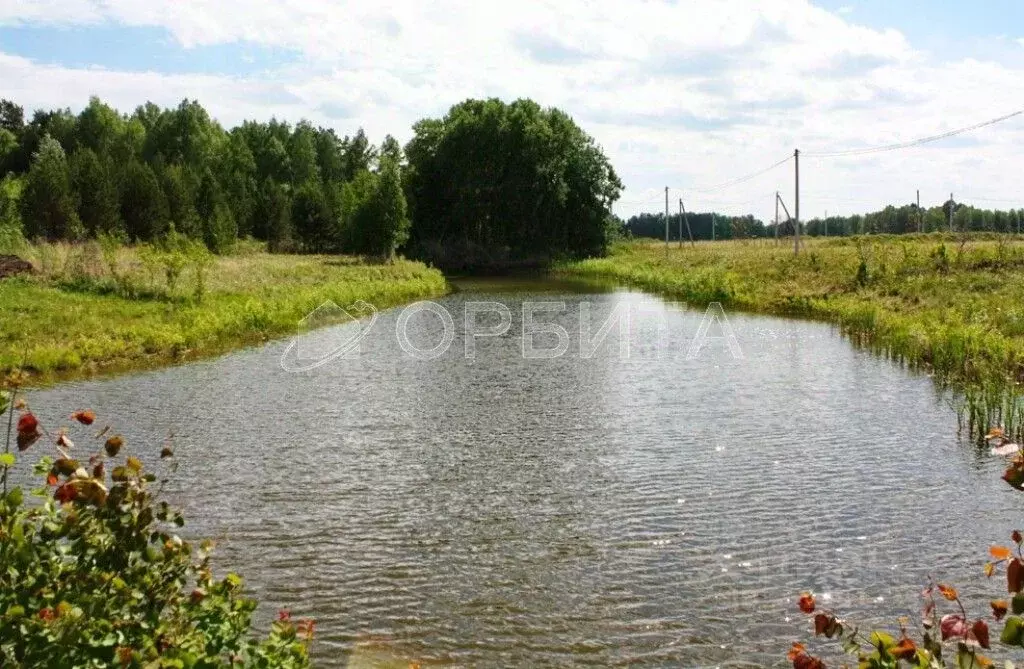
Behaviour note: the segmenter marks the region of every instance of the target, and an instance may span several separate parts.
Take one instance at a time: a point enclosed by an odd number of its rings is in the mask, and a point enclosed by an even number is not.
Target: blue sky
[[[93,93],[126,112],[148,99],[169,106],[186,97],[198,99],[226,126],[251,118],[309,119],[349,134],[361,125],[379,141],[387,132],[407,140],[413,122],[471,96],[527,97],[568,110],[607,150],[627,186],[618,214],[656,208],[666,184],[697,209],[770,215],[773,191],[793,188],[788,166],[728,188],[704,190],[769,165],[798,147],[810,152],[898,142],[971,124],[1024,107],[1024,3],[999,0],[977,3],[930,0],[694,0],[690,1],[532,0],[499,4],[465,0],[350,2],[326,0],[196,3],[184,0],[41,0],[29,3],[0,0],[0,93],[28,107],[83,106]],[[853,212],[876,208],[921,189],[927,203],[956,192],[1024,206],[1014,178],[1024,123],[1017,121],[932,146],[872,158],[806,161],[804,211]]]

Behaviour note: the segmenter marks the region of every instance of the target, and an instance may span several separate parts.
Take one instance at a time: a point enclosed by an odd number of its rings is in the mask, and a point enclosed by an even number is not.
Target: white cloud
[[[696,3],[535,0],[501,4],[456,0],[422,3],[411,0],[333,3],[321,0],[187,2],[167,0],[63,1],[59,12],[43,3],[0,2],[0,22],[114,23],[165,28],[184,47],[244,41],[295,50],[299,61],[256,77],[172,75],[58,67],[0,55],[3,94],[29,107],[82,106],[92,93],[127,111],[148,98],[167,106],[187,96],[197,98],[222,122],[231,125],[245,118],[307,118],[349,132],[361,125],[378,140],[388,131],[405,140],[414,121],[470,96],[528,97],[566,109],[605,147],[628,188],[623,201],[663,198],[664,184],[683,187],[722,182],[772,163],[795,148],[825,150],[900,141],[965,125],[1024,106],[1016,91],[1022,72],[1014,66],[985,61],[941,62],[914,48],[899,31],[868,28],[800,0],[707,0]],[[1015,148],[1023,137],[1019,123],[977,133],[983,148],[915,149],[865,161],[806,161],[802,173],[805,213],[859,211],[910,198],[919,186],[926,201],[937,201],[951,190],[988,196],[1014,196]],[[792,176],[784,167],[761,178],[712,195],[687,195],[695,209],[729,202],[728,211],[770,215],[773,190],[791,191]],[[622,204],[616,211],[631,214],[638,206]]]

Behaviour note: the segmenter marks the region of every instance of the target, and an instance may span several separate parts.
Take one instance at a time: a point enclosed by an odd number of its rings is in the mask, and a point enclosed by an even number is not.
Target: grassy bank
[[[798,257],[794,257],[791,238],[785,245],[766,240],[705,243],[666,250],[663,243],[635,242],[618,246],[609,257],[565,264],[560,271],[575,276],[616,280],[700,306],[715,301],[736,309],[821,320],[836,324],[855,341],[911,365],[933,371],[939,380],[963,391],[967,421],[980,426],[1001,421],[1020,435],[1024,418],[1018,390],[1024,377],[1024,239],[933,234],[808,240]]]
[[[168,280],[167,264],[143,249],[124,248],[105,254],[96,244],[83,246],[57,245],[32,246],[21,251],[38,269],[32,276],[0,280],[0,372],[20,366],[42,380],[169,363],[214,354],[236,347],[294,333],[301,318],[327,299],[343,306],[362,299],[380,309],[447,291],[442,274],[419,263],[401,260],[388,264],[366,264],[352,257],[274,255],[256,251],[241,255],[184,261]]]

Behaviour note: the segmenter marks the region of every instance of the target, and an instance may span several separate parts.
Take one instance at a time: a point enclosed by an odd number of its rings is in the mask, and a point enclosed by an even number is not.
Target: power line
[[[890,151],[909,148],[951,137],[999,123],[1024,114],[1024,110],[1019,110],[1009,114],[972,125],[943,133],[900,143],[866,148],[831,152],[802,152],[802,155],[806,156],[823,158],[860,155]]]
[[[788,154],[785,158],[762,169],[744,176],[707,187],[686,187],[677,189],[687,192],[693,192],[704,193],[711,192],[732,186],[747,182],[772,170],[786,163],[794,157]]]

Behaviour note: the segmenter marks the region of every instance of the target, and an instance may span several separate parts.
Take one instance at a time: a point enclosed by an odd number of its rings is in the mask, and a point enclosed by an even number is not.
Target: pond
[[[693,348],[707,314],[628,290],[582,290],[572,283],[464,282],[434,310],[400,309],[203,362],[104,380],[76,382],[30,393],[29,402],[44,423],[60,421],[74,408],[89,407],[124,431],[133,452],[153,462],[170,434],[179,463],[167,493],[186,512],[188,536],[216,539],[218,569],[239,571],[261,604],[257,618],[264,628],[281,607],[318,620],[314,654],[319,666],[565,666],[783,666],[790,642],[808,637],[808,621],[796,610],[796,597],[805,588],[852,618],[893,625],[897,615],[918,612],[920,587],[929,573],[957,585],[966,599],[985,603],[1001,589],[981,576],[988,545],[1004,541],[1019,519],[1017,494],[999,480],[1002,462],[958,438],[956,413],[928,379],[855,347],[826,325],[731,313],[711,320],[703,347]],[[356,347],[320,366],[288,364],[288,355],[314,360],[325,344],[357,342]],[[474,334],[466,337],[467,306]]]

